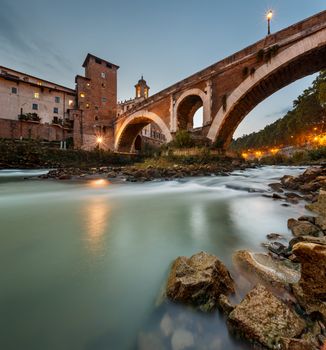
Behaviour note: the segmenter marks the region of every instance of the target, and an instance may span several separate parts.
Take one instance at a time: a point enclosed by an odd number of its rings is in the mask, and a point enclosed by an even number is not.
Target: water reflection
[[[85,241],[86,247],[92,254],[97,255],[103,252],[104,247],[103,240],[105,233],[108,229],[111,212],[112,209],[110,204],[108,198],[98,195],[91,198],[84,204],[83,211],[84,222],[86,231],[86,236]]]

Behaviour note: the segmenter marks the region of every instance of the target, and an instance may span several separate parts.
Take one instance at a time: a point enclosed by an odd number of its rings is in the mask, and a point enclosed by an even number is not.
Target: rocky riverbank
[[[97,177],[100,178],[106,178],[110,180],[136,182],[143,182],[157,180],[170,180],[196,176],[215,176],[219,175],[226,176],[234,170],[243,169],[253,166],[239,160],[234,160],[228,159],[208,164],[191,164],[187,165],[183,164],[169,164],[163,167],[159,165],[149,165],[144,167],[142,163],[136,166],[114,167],[102,167],[85,169],[75,168],[61,168],[50,170],[48,174],[40,176],[40,178],[47,179],[66,180],[73,179],[77,180]]]
[[[216,256],[203,252],[198,253],[190,257],[178,257],[172,264],[166,287],[164,304],[169,300],[175,303],[184,304],[204,312],[214,312],[217,308],[223,314],[230,332],[244,341],[243,348],[264,349],[301,350],[326,350],[326,171],[325,167],[314,167],[308,169],[298,177],[283,176],[280,183],[274,183],[269,186],[276,192],[270,196],[275,200],[282,200],[286,204],[295,204],[302,200],[306,201],[306,208],[312,211],[311,215],[288,219],[288,226],[294,237],[285,245],[283,234],[275,233],[267,234],[267,241],[264,245],[267,253],[256,253],[243,250],[235,252],[233,258],[234,269],[231,274],[224,265]],[[140,334],[138,348],[144,350],[153,346],[157,349],[165,349],[163,344],[170,338],[170,346],[173,350],[192,349],[223,349],[222,344],[213,333],[210,344],[201,343],[201,324],[189,325],[186,319],[178,314],[174,316],[165,312],[160,322],[160,329],[151,334]],[[247,292],[243,288],[243,280],[246,280]]]

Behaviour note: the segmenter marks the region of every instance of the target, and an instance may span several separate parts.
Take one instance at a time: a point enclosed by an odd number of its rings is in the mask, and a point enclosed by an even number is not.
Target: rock
[[[300,277],[299,265],[287,260],[277,260],[266,254],[258,253],[253,253],[243,250],[234,253],[233,258],[233,262],[236,268],[249,280],[254,283],[261,283],[275,287],[283,287],[289,284],[296,283],[299,281]]]
[[[275,233],[271,233],[266,235],[267,239],[272,240],[277,240],[284,239],[284,236],[281,234]]]
[[[304,309],[307,314],[313,314],[315,318],[317,314],[318,316],[316,317],[321,317],[326,323],[326,302],[315,299],[313,299],[310,295],[308,290],[308,292],[303,290],[301,286],[298,284],[293,284],[292,286],[292,290],[295,297],[300,306]]]
[[[313,243],[322,245],[326,245],[326,239],[325,235],[324,237],[304,236],[298,236],[300,237],[296,237],[291,240],[290,239],[289,246],[292,248],[296,243],[303,242]]]
[[[272,242],[267,245],[267,249],[273,253],[279,256],[284,256],[286,257],[291,254],[290,253],[288,249],[288,247],[283,244],[279,242]]]
[[[326,190],[320,190],[317,202],[310,204],[306,205],[307,209],[311,210],[320,214],[325,215],[326,211]]]
[[[299,190],[302,192],[314,192],[320,189],[321,185],[317,182],[310,182],[299,186]]]
[[[300,335],[305,326],[304,321],[287,306],[261,285],[257,285],[241,302],[230,314],[228,318],[228,322],[231,327],[248,340],[256,342],[273,350],[281,337],[289,338],[293,338]]]
[[[315,235],[319,233],[320,229],[309,221],[301,221],[293,219],[289,219],[288,222],[288,227],[292,232],[294,236],[313,235]]]
[[[60,176],[57,178],[60,180],[70,180],[72,178],[71,175],[65,174]]]
[[[315,218],[315,222],[316,226],[317,226],[324,231],[326,231],[326,212],[324,217],[324,215],[319,216]]]
[[[219,297],[218,301],[219,307],[225,315],[229,315],[229,313],[233,311],[234,307],[235,306],[231,304],[228,298],[228,297],[223,294],[222,293]]]
[[[218,306],[218,297],[222,294],[228,295],[235,292],[234,282],[224,264],[215,256],[204,252],[200,252],[189,258],[185,257],[178,257],[173,264],[168,279],[166,293],[169,299],[173,301],[180,302],[192,305],[204,311],[210,311]]]
[[[284,192],[282,188],[282,184],[280,183],[272,183],[268,184],[269,188],[270,186],[272,190],[279,193],[283,193]]]
[[[301,264],[301,277],[299,283],[305,294],[311,296],[312,299],[317,299],[322,301],[326,300],[326,246],[318,244],[305,242],[299,242],[293,246],[292,251],[297,257]]]
[[[297,190],[299,186],[297,182],[297,180],[294,176],[286,175],[282,177],[281,180],[282,185],[286,188],[294,190]]]
[[[307,169],[305,171],[301,176],[304,181],[306,182],[311,181],[321,174],[323,173],[323,168],[319,167],[312,166],[314,167],[310,167]]]
[[[193,346],[194,346],[194,339],[192,333],[186,330],[182,329],[179,329],[175,330],[171,339],[171,343],[172,347],[173,350],[181,350],[189,348]]]
[[[305,216],[300,216],[298,219],[298,221],[307,221],[313,224],[315,224],[315,217],[313,216],[303,215]]]
[[[285,350],[319,350],[315,346],[308,341],[300,339],[288,338],[281,337],[279,344],[280,345],[280,349]]]
[[[285,197],[280,195],[281,194],[275,193],[273,193],[272,198],[275,199],[285,200],[286,198]]]

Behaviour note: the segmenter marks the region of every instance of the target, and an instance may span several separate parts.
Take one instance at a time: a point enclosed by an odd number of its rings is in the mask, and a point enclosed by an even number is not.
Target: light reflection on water
[[[294,174],[303,170],[295,168],[266,167],[237,173],[228,177],[204,177],[178,181],[137,184],[114,184],[104,180],[94,180],[83,182],[30,181],[0,182],[0,349],[67,350],[135,349],[139,335],[157,334],[162,318],[167,314],[178,320],[184,320],[185,324],[176,323],[175,327],[182,327],[199,333],[202,344],[213,342],[220,343],[223,349],[245,349],[230,340],[224,321],[218,314],[204,316],[185,308],[171,305],[155,309],[155,301],[164,282],[171,262],[176,256],[193,254],[203,249],[220,257],[232,271],[231,256],[234,250],[243,248],[261,250],[260,244],[269,232],[279,232],[289,236],[286,226],[287,218],[306,213],[303,205],[282,207],[281,202],[262,197],[260,192],[248,192],[248,190],[268,190],[267,184],[286,174]],[[164,342],[165,348],[169,349],[170,341],[167,337]]]

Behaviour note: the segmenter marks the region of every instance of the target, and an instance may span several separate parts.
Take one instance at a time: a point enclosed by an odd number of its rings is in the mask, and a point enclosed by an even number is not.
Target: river
[[[303,204],[284,206],[280,202],[262,196],[262,192],[269,190],[267,184],[275,181],[285,174],[299,174],[303,168],[290,167],[265,167],[234,172],[231,176],[207,177],[184,179],[178,181],[139,183],[111,183],[105,180],[73,181],[62,181],[23,179],[41,174],[40,170],[0,170],[0,348],[7,350],[95,350],[110,349],[115,350],[136,349],[138,344],[149,342],[159,332],[161,320],[165,313],[186,319],[184,327],[189,329],[191,323],[202,329],[193,349],[210,349],[209,345],[215,340],[216,349],[245,349],[244,345],[229,338],[225,322],[217,312],[207,316],[182,307],[169,304],[163,310],[155,308],[155,302],[166,279],[170,264],[176,256],[184,255],[189,256],[202,250],[217,255],[232,272],[231,254],[238,249],[262,251],[261,242],[266,241],[266,234],[273,232],[283,233],[290,238],[286,225],[288,218],[306,214]],[[170,349],[170,339],[166,338],[163,348]]]

